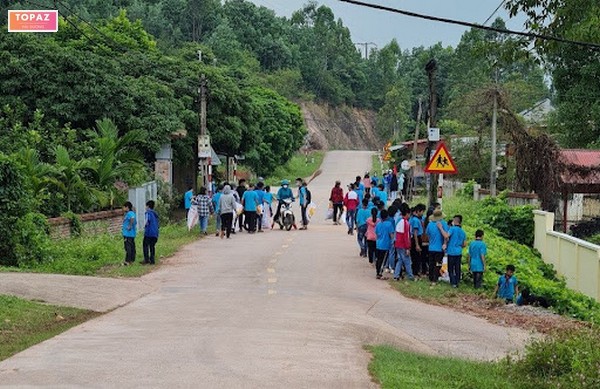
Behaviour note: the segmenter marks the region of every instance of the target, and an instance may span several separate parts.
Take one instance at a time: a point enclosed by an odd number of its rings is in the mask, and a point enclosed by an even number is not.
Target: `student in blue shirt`
[[[381,202],[383,202],[384,205],[387,206],[387,202],[388,198],[387,192],[384,189],[384,185],[382,184],[381,183],[378,187],[377,195],[379,198]]]
[[[411,258],[414,276],[424,275],[428,273],[428,259],[423,255],[422,248],[422,238],[424,231],[422,216],[427,207],[423,204],[418,204],[413,208],[413,212],[409,221],[411,232]]]
[[[448,236],[447,231],[449,230],[447,222],[445,221],[441,210],[437,209],[433,213],[427,226],[426,233],[429,238],[429,279],[433,286],[439,278]]]
[[[494,298],[499,297],[505,300],[506,304],[513,303],[515,296],[517,296],[519,292],[518,289],[518,283],[517,279],[514,275],[515,269],[515,265],[507,265],[505,274],[499,277],[494,293]]]
[[[213,204],[213,208],[216,216],[216,231],[217,229],[216,236],[218,237],[221,230],[220,204],[220,198],[222,195],[222,193],[224,185],[220,184],[217,188],[216,192],[213,196],[211,200]]]
[[[473,273],[474,288],[482,288],[483,273],[486,267],[486,263],[487,247],[483,241],[484,234],[483,230],[477,230],[475,234],[475,241],[471,242],[468,251],[469,271]]]
[[[254,184],[249,184],[249,190],[244,191],[242,198],[242,204],[244,207],[244,212],[245,228],[250,234],[254,234],[256,231],[257,223],[256,225],[257,207],[259,203],[259,197],[255,189]]]
[[[261,180],[256,186],[255,191],[258,197],[258,200],[257,205],[261,205],[262,211],[261,215],[257,215],[256,221],[258,232],[261,233],[263,232],[262,227],[262,214],[264,214],[264,207],[263,205],[265,192],[264,189],[264,184]]]
[[[369,201],[366,197],[362,202],[362,207],[358,211],[356,216],[357,232],[357,239],[360,250],[360,257],[367,257],[367,243],[366,234],[368,226],[367,225],[367,221],[371,214],[371,209],[369,206]]]
[[[395,233],[395,227],[388,220],[388,211],[384,209],[380,211],[381,218],[375,227],[376,239],[376,275],[377,279],[382,279],[382,268],[389,250],[392,243],[392,238]]]
[[[153,200],[149,200],[146,204],[145,221],[145,225],[143,243],[144,264],[155,265],[155,246],[157,242],[159,234],[159,221],[158,214],[154,211],[155,203]]]
[[[122,235],[124,239],[125,259],[124,266],[132,265],[135,260],[136,254],[135,240],[136,234],[136,215],[133,210],[133,206],[131,202],[128,201],[124,203],[124,209],[125,214],[122,225]]]
[[[388,222],[392,225],[394,232],[391,241],[390,247],[388,253],[386,262],[384,264],[384,268],[386,272],[394,273],[396,264],[397,254],[396,256],[395,241],[396,236],[395,232],[397,223],[396,222],[396,214],[398,213],[398,209],[395,205],[391,205],[388,209]]]
[[[461,227],[462,223],[462,215],[455,215],[451,226],[448,232],[448,244],[447,248],[448,262],[448,269],[450,280],[452,287],[457,288],[460,281],[461,273],[461,264],[463,247],[466,247],[466,235]]]
[[[186,211],[187,213],[191,207],[192,203],[192,200],[194,196],[193,193],[193,188],[190,188],[184,195],[184,203]]]

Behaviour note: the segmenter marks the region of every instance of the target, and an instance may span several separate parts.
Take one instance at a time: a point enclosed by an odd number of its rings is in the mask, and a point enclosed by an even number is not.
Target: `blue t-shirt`
[[[392,245],[391,234],[395,232],[395,227],[392,222],[390,222],[388,218],[386,220],[378,222],[375,228],[376,238],[377,236],[376,244],[376,248],[380,250],[386,250],[386,251],[390,249]]]
[[[498,283],[499,288],[498,293],[498,297],[509,300],[513,300],[515,293],[517,285],[517,280],[514,275],[507,279],[506,275],[499,276]]]
[[[244,210],[247,211],[256,211],[256,207],[258,204],[258,194],[254,190],[250,191],[245,191],[242,197],[244,204]]]
[[[384,204],[387,204],[387,201],[388,197],[386,192],[384,191],[379,190],[377,193],[377,195]]]
[[[222,193],[220,192],[218,192],[213,195],[212,200],[213,205],[215,212],[217,215],[220,214],[220,199],[222,195]]]
[[[300,187],[298,193],[299,191],[299,202],[301,206],[307,205],[306,202],[307,193],[306,192],[306,187]]]
[[[463,248],[463,244],[466,239],[466,234],[462,228],[457,226],[453,226],[448,230],[449,238],[447,250],[447,254],[453,256],[457,256],[462,255]]]
[[[145,213],[146,220],[144,234],[145,237],[153,237],[158,238],[159,234],[159,221],[157,213],[154,210],[148,209]]]
[[[122,226],[122,235],[125,237],[131,238],[135,238],[136,236],[136,215],[134,211],[128,211],[125,215]],[[131,229],[129,229],[130,221],[131,220],[133,220],[132,224]]]
[[[430,221],[427,227],[426,232],[429,237],[429,252],[443,252],[442,247],[444,243],[444,238],[437,225],[437,221]],[[449,230],[447,222],[445,220],[441,220],[442,227],[446,232]]]
[[[188,190],[184,195],[185,207],[187,209],[191,208],[193,196],[193,192],[192,190]]]
[[[257,204],[259,204],[259,205],[263,203],[265,193],[264,190],[259,189],[255,189],[255,191],[258,197],[258,201]]]
[[[468,249],[470,260],[470,267],[472,272],[484,272],[484,265],[480,255],[487,255],[487,247],[483,241],[479,240],[476,240],[471,242]]]
[[[414,231],[417,230],[417,236],[422,236],[424,230],[422,222],[420,218],[414,215],[410,218],[409,222],[411,230],[411,237],[415,238],[414,237]]]
[[[263,196],[263,202],[267,204],[267,205],[271,205],[273,198],[273,194],[269,192],[265,192]]]
[[[357,226],[361,226],[366,225],[368,218],[371,217],[371,210],[367,206],[366,210],[365,208],[360,208],[357,213],[356,220]]]

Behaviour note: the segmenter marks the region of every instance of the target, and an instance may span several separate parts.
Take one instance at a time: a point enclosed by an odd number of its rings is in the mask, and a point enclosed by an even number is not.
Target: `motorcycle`
[[[280,227],[280,230],[286,229],[288,231],[292,230],[290,229],[295,226],[295,218],[294,214],[292,210],[292,199],[284,199],[281,208],[280,216],[277,221]]]

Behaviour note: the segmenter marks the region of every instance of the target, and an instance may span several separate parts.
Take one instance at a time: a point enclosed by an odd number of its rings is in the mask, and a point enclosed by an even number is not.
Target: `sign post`
[[[439,177],[437,191],[437,200],[441,205],[443,196],[443,174],[454,174],[458,173],[455,162],[453,160],[447,148],[443,142],[440,142],[437,148],[425,169],[425,173],[435,173],[439,174]]]

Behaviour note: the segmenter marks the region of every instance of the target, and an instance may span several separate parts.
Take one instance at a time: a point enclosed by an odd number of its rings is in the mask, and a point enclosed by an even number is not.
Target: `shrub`
[[[560,387],[576,389],[581,388],[600,388],[600,334],[592,330],[583,330],[575,333],[558,333],[550,337],[534,341],[528,346],[522,359],[513,361],[508,359],[506,365],[509,375],[524,388]]]
[[[490,197],[483,200],[480,203],[479,217],[485,223],[495,228],[499,231],[500,235],[508,239],[513,240],[531,247],[534,242],[534,222],[533,213],[534,207],[528,205],[522,206],[510,206],[504,196],[494,198]]]
[[[29,213],[18,219],[15,225],[15,229],[16,233],[14,239],[14,256],[19,267],[26,267],[36,263],[41,263],[48,259],[50,254],[50,239],[48,233],[49,229],[45,215],[38,213]]]
[[[461,197],[469,199],[473,199],[474,197],[474,192],[475,186],[477,183],[476,181],[471,179],[467,182],[466,182],[464,187],[463,188],[463,189],[458,191],[457,194]]]
[[[31,192],[22,172],[16,162],[5,155],[0,153],[0,254],[0,265],[16,266],[18,262],[15,252],[16,239],[20,232],[16,226],[18,220],[29,212],[32,207],[32,199]]]

